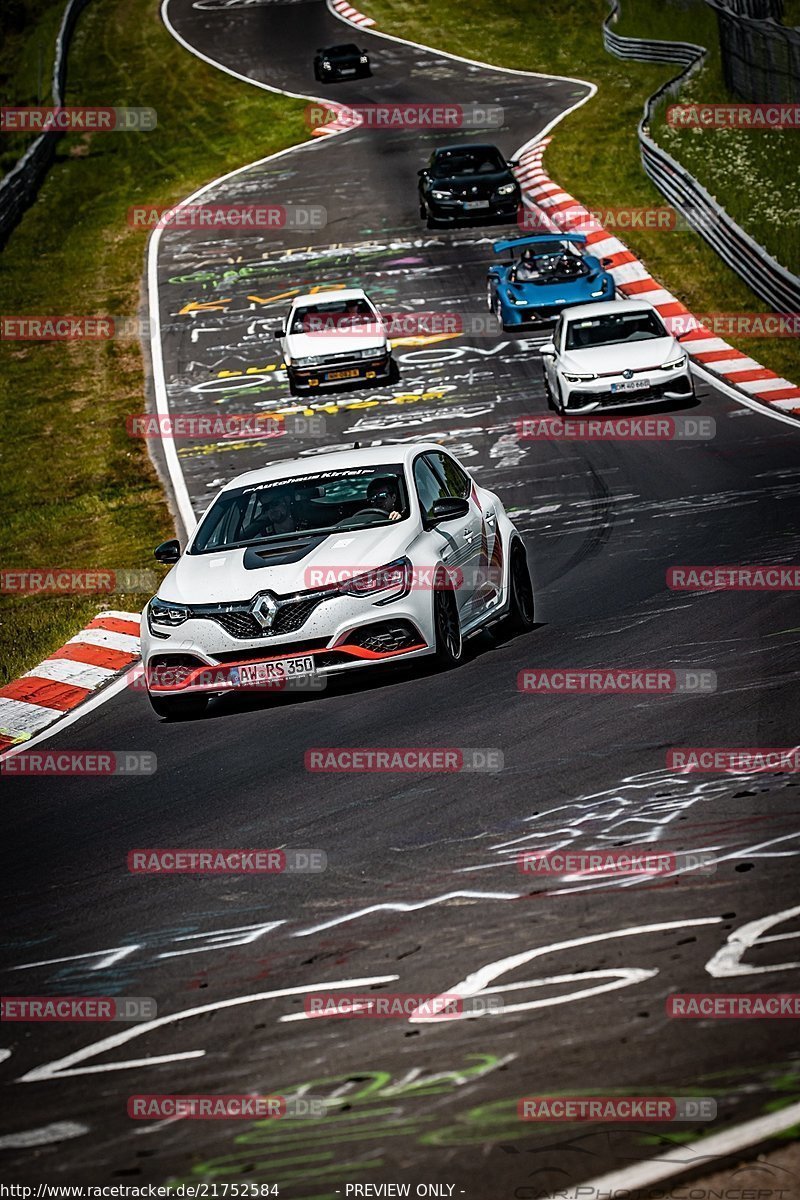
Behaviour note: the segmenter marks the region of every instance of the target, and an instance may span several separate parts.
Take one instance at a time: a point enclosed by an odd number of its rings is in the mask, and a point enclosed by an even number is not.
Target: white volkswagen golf
[[[692,400],[694,393],[688,357],[676,338],[669,333],[655,308],[645,301],[611,301],[564,309],[555,327],[553,340],[538,348],[544,362],[545,388],[550,404],[562,415],[590,413],[604,408],[661,403],[670,400]]]
[[[433,656],[445,668],[461,662],[466,638],[499,621],[520,632],[534,625],[533,592],[524,543],[497,496],[476,483],[456,458],[433,441],[328,450],[273,464],[236,478],[219,492],[199,522],[183,553],[175,539],[155,550],[158,561],[175,564],[142,614],[142,655],[149,697],[156,713],[167,718],[201,714],[210,697],[236,689],[324,676],[394,660]]]

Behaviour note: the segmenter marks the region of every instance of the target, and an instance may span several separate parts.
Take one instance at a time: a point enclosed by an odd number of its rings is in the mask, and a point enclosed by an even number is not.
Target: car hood
[[[345,333],[338,335],[323,332],[317,333],[287,335],[286,349],[291,358],[318,357],[328,358],[334,355],[350,353],[356,354],[363,350],[372,349],[382,350],[386,344],[386,335],[373,328],[365,334]]]
[[[598,273],[592,278],[585,276],[565,281],[550,283],[530,281],[512,282],[507,281],[506,285],[510,293],[533,303],[552,304],[564,300],[568,302],[593,299],[592,293],[604,289],[604,274]]]
[[[260,591],[270,590],[279,595],[288,595],[324,586],[372,568],[382,566],[404,555],[415,534],[415,521],[410,518],[396,524],[355,531],[341,531],[322,537],[301,532],[296,539],[206,554],[185,554],[164,579],[158,593],[160,599],[173,603],[192,604],[219,603],[248,600]],[[293,557],[295,561],[274,565],[262,562],[255,551],[267,550]]]
[[[573,370],[578,373],[615,374],[627,369],[636,370],[651,368],[659,368],[665,362],[683,352],[678,343],[671,336],[644,341],[575,350],[566,352],[560,361],[566,370]]]
[[[453,176],[435,177],[430,177],[428,181],[430,187],[435,190],[451,190],[461,193],[477,188],[480,193],[493,190],[497,187],[506,183],[515,182],[515,178],[509,170],[503,170],[492,173],[477,173],[473,175],[458,174]]]

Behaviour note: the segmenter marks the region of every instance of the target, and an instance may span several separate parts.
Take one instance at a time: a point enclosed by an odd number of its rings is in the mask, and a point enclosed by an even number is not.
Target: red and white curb
[[[363,124],[363,118],[354,110],[334,101],[325,100],[324,105],[327,110],[338,115],[334,119],[314,127],[311,132],[311,137],[318,137],[332,135],[350,130]]]
[[[690,329],[682,341],[692,360],[705,370],[742,391],[750,398],[789,413],[800,415],[800,388],[730,345],[696,320],[685,306],[650,276],[645,267],[619,239],[609,234],[600,222],[594,219],[587,209],[548,176],[542,166],[542,156],[551,139],[543,138],[520,155],[516,174],[525,195],[543,214],[554,231],[566,231],[578,224],[595,256],[611,258],[613,264],[609,269],[619,293],[626,297],[640,297],[652,304],[663,317],[668,328],[677,333]]]
[[[140,657],[139,614],[109,610],[101,612],[78,634],[36,667],[0,689],[0,753],[29,740],[116,679]]]
[[[371,18],[361,13],[344,0],[332,0],[332,6],[336,13],[351,23],[364,28],[368,28],[375,25],[375,21]]]

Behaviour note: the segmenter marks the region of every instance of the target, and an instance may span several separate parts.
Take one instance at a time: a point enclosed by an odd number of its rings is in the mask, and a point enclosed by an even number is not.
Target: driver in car
[[[395,478],[387,476],[374,479],[368,485],[367,494],[370,506],[383,510],[389,517],[391,521],[399,520],[402,515],[398,486]]]
[[[266,506],[266,515],[273,534],[294,532],[298,528],[285,497],[277,494],[268,499]]]
[[[537,278],[539,274],[536,262],[536,258],[533,251],[529,248],[524,251],[517,265],[515,273],[515,278],[521,282],[531,281]]]

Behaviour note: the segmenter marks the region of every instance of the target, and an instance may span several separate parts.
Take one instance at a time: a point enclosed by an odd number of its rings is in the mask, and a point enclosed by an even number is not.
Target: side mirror
[[[554,342],[548,342],[539,347],[539,352],[541,356],[548,357],[555,357],[556,353],[556,348]]]
[[[422,177],[427,175],[427,169],[420,169],[417,173],[418,177]]]
[[[279,340],[284,337],[284,330],[282,326],[277,329],[273,331],[273,335],[274,339]]]
[[[178,562],[181,556],[181,552],[180,545],[177,539],[172,539],[164,542],[157,547],[154,551],[154,557],[160,562],[166,564],[173,564]]]
[[[514,158],[507,160],[507,166],[513,169],[519,165],[519,160]]]
[[[610,268],[613,264],[613,260],[608,257],[603,257],[601,260],[601,266],[605,269]]]
[[[443,522],[463,518],[467,516],[470,510],[468,500],[456,497],[448,497],[435,500],[427,519],[427,524],[429,528]]]

